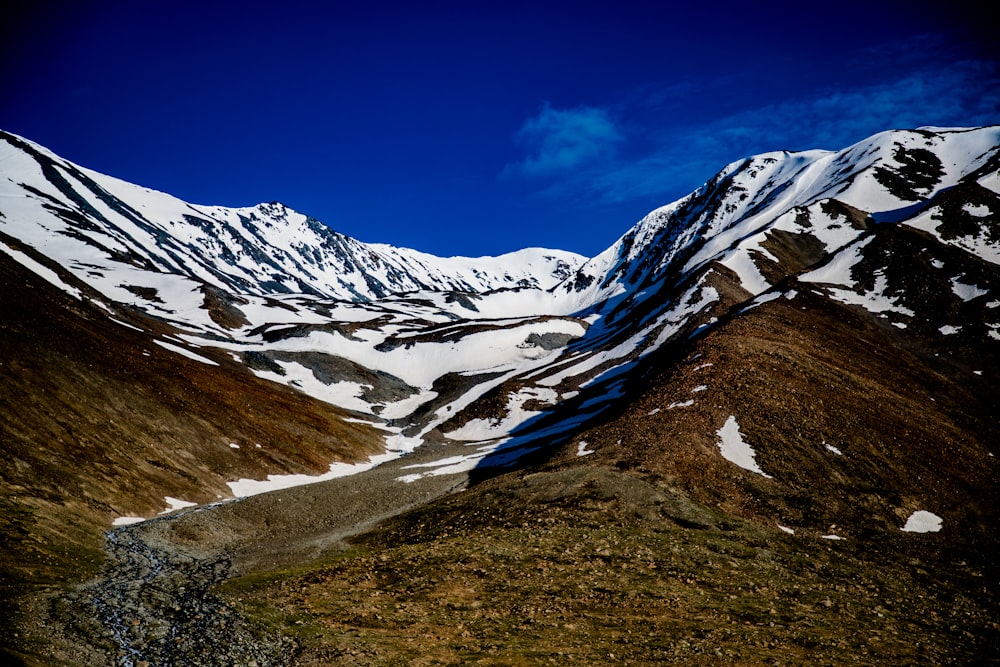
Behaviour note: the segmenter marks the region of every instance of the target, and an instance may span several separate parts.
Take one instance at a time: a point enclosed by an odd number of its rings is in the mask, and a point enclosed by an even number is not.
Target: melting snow
[[[963,205],[963,211],[974,217],[984,217],[989,215],[991,211],[987,205],[968,203],[968,202]]]
[[[691,393],[696,393],[704,391],[708,389],[707,385],[698,385],[691,390]]]
[[[842,451],[838,448],[823,441],[823,444],[827,450],[837,455],[843,455]]]
[[[750,249],[763,250],[754,242],[749,242],[750,248],[739,247],[724,259],[720,263],[735,272],[740,280],[741,286],[752,294],[758,295],[770,289],[771,285],[761,274],[750,253]],[[781,294],[775,294],[766,300],[777,298]]]
[[[68,286],[54,271],[39,263],[26,254],[3,244],[0,248],[9,255],[16,261],[25,267],[52,284],[61,290],[74,297],[82,300],[83,296],[77,288]]]
[[[676,408],[684,407],[688,407],[694,404],[696,402],[692,399],[681,402],[673,402],[669,405],[667,407],[668,410]]]
[[[553,319],[542,321],[528,321],[508,327],[479,331],[471,327],[466,335],[436,342],[411,342],[380,350],[373,342],[316,330],[306,336],[281,340],[272,345],[271,349],[295,352],[317,351],[347,359],[374,371],[382,371],[394,375],[413,387],[430,388],[436,379],[449,372],[466,372],[492,370],[545,358],[559,351],[524,345],[525,340],[532,334],[543,335],[547,333],[564,334],[574,337],[582,336],[587,330],[578,320]]]
[[[144,332],[144,330],[140,328],[119,320],[113,317],[109,317],[109,320],[121,326],[140,332]]]
[[[912,513],[901,530],[905,532],[915,532],[920,533],[941,531],[942,525],[942,518],[928,511],[919,510]]]
[[[952,289],[955,294],[964,301],[969,301],[979,296],[987,294],[988,290],[979,287],[975,285],[971,285],[960,282],[957,278],[952,278]]]
[[[168,496],[164,499],[168,506],[167,508],[158,514],[165,514],[189,507],[193,507],[197,505],[197,503],[182,500]]]
[[[744,441],[737,422],[735,416],[730,416],[722,427],[717,432],[720,438],[718,445],[722,456],[727,460],[745,469],[762,475],[768,478],[772,478],[760,468],[755,459],[755,452],[749,444]]]
[[[577,456],[580,457],[595,453],[595,451],[587,449],[588,445],[587,441],[579,441],[577,449]]]
[[[558,400],[558,393],[547,387],[523,387],[515,394],[508,394],[507,411],[504,417],[495,419],[474,419],[454,430],[444,434],[453,440],[478,441],[493,439],[508,434],[518,426],[533,417],[539,415],[541,411],[524,409],[523,405],[530,401],[534,401],[552,405]]]
[[[943,243],[960,248],[994,264],[1000,264],[1000,245],[995,242],[987,231],[987,225],[981,225],[971,234],[944,237],[939,230],[942,221],[935,216],[936,208],[932,208],[920,215],[906,221],[905,225],[930,233]]]
[[[876,276],[875,284],[872,291],[860,296],[849,290],[836,290],[837,294],[831,294],[835,298],[839,297],[844,302],[859,305],[874,313],[892,312],[910,316],[915,316],[915,311],[899,305],[886,293],[887,279],[881,273]]]
[[[789,534],[793,534],[796,532],[791,528],[787,527],[780,524],[778,524],[778,528],[784,532]]]
[[[945,325],[939,328],[940,333],[944,335],[951,335],[957,333],[961,331],[961,327],[957,327],[950,325]]]
[[[268,475],[266,480],[243,479],[227,483],[234,497],[243,497],[255,495],[266,492],[325,481],[358,473],[373,468],[378,465],[401,456],[402,452],[394,451],[370,457],[368,461],[362,463],[352,464],[337,462],[330,464],[329,472],[314,476],[302,474],[276,475]]]
[[[120,526],[129,525],[141,522],[145,520],[143,517],[129,516],[124,516],[115,518],[112,523],[113,526]]]
[[[395,479],[407,483],[412,483],[426,476],[436,476],[468,472],[476,468],[486,456],[498,450],[505,443],[511,438],[503,438],[498,441],[471,443],[470,446],[477,446],[474,454],[453,456],[429,462],[405,466],[404,469],[423,468],[434,468],[424,473],[416,473],[400,476]]]
[[[756,307],[778,299],[784,295],[780,292],[766,291],[757,296],[746,306],[739,311],[742,314]]]
[[[220,365],[216,362],[194,353],[187,349],[173,344],[158,340],[154,340],[153,342],[166,349],[196,361],[209,365],[217,366]]]
[[[799,277],[801,281],[828,284],[828,292],[831,297],[843,303],[860,306],[873,313],[892,312],[912,317],[916,314],[910,309],[900,305],[887,293],[888,281],[880,271],[876,276],[872,291],[860,294],[851,289],[856,283],[851,276],[851,269],[862,259],[861,250],[874,237],[869,237],[851,246],[840,253],[828,265]],[[847,289],[834,287],[831,285],[844,285]]]

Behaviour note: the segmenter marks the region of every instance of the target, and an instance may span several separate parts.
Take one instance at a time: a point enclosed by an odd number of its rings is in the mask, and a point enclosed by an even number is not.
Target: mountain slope
[[[0,479],[3,490],[3,562],[0,566],[0,589],[6,602],[33,588],[48,589],[97,573],[101,560],[102,535],[116,515],[155,515],[168,506],[170,497],[205,503],[232,496],[227,481],[277,472],[320,474],[334,461],[358,462],[381,452],[381,437],[363,425],[343,421],[343,413],[328,404],[258,379],[226,358],[216,356],[214,365],[190,360],[160,346],[135,326],[140,324],[165,334],[171,329],[137,316],[131,325],[110,320],[105,311],[71,297],[5,256],[0,257],[0,364],[4,379],[0,402],[0,440],[3,450]],[[4,607],[5,633],[12,629]]]

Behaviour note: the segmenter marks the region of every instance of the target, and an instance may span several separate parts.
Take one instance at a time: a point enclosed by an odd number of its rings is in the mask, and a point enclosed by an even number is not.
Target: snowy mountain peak
[[[274,201],[242,209],[188,204],[173,197],[83,169],[20,137],[0,132],[0,155],[6,177],[0,187],[0,194],[10,202],[12,216],[31,223],[18,229],[17,237],[35,247],[50,246],[50,254],[83,281],[106,293],[115,288],[100,279],[131,268],[191,278],[231,292],[256,294],[311,294],[330,298],[363,301],[416,290],[451,290],[477,292],[516,287],[549,288],[585,259],[565,251],[516,252],[499,259],[438,258],[421,252],[379,244],[366,244],[333,231],[316,220]]]

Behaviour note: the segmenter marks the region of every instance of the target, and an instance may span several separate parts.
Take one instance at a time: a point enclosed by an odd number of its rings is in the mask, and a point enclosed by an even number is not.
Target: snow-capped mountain
[[[137,186],[79,167],[26,140],[7,133],[0,133],[0,158],[7,176],[0,184],[6,215],[17,220],[32,220],[32,224],[19,229],[19,239],[36,246],[96,289],[125,300],[118,277],[132,271],[181,277],[240,294],[257,295],[302,294],[357,301],[365,301],[414,290],[449,290],[474,292],[523,286],[548,287],[563,279],[584,260],[571,252],[528,249],[495,258],[439,258],[415,251],[381,244],[366,244],[333,231],[317,221],[275,202],[239,209],[188,204],[166,194]]]
[[[993,293],[1000,241],[994,230],[1000,207],[1000,128],[887,131],[840,151],[774,152],[732,162],[696,192],[649,214],[603,253],[587,261],[571,253],[532,249],[496,258],[438,258],[410,250],[360,243],[276,203],[238,210],[194,205],[75,166],[24,139],[2,134],[1,228],[6,252],[82,298],[93,298],[122,318],[144,314],[177,327],[173,335],[157,339],[159,345],[210,364],[221,353],[260,375],[381,423],[389,449],[408,452],[432,436],[479,444],[461,465],[475,465],[492,452],[536,447],[539,439],[563,438],[613,405],[645,357],[705,331],[721,319],[773,299],[790,299],[806,291],[864,308],[901,330],[960,332],[986,344],[1000,337]],[[883,249],[889,229],[910,229],[936,241],[924,261],[932,274],[918,279],[948,286],[957,301],[944,311],[922,312],[923,294],[908,288],[911,267]],[[942,254],[962,250],[961,268]]]
[[[649,214],[596,258],[534,248],[496,258],[444,258],[350,239],[276,203],[238,210],[191,204],[75,166],[25,139],[0,133],[0,429],[4,550],[0,583],[19,594],[95,574],[106,529],[199,503],[189,514],[112,533],[106,586],[57,605],[31,598],[22,609],[51,609],[86,655],[66,650],[65,664],[199,664],[221,644],[232,645],[228,662],[266,664],[248,627],[200,620],[238,614],[208,599],[210,583],[224,580],[231,557],[240,572],[270,571],[281,563],[312,563],[352,530],[466,487],[426,514],[402,519],[405,534],[424,541],[384,581],[402,582],[410,565],[443,544],[450,555],[502,524],[516,528],[509,552],[563,524],[576,543],[614,526],[612,543],[642,543],[614,561],[614,577],[641,577],[629,594],[648,590],[649,575],[683,597],[694,579],[715,581],[731,600],[730,577],[745,571],[751,596],[788,574],[809,587],[818,553],[827,559],[809,607],[796,582],[791,611],[772,608],[759,617],[777,622],[823,608],[834,614],[872,607],[851,597],[857,572],[890,571],[907,603],[938,610],[962,599],[954,614],[981,636],[995,636],[995,579],[982,578],[978,563],[995,563],[1000,449],[1000,127],[887,131],[839,151],[773,152],[732,162],[698,190]],[[53,643],[50,626],[19,622],[16,644],[29,654]],[[689,554],[701,535],[708,544],[691,575],[679,578],[662,554]],[[607,549],[585,544],[570,579],[614,560]],[[561,569],[578,545],[556,542],[536,571]],[[343,480],[216,506],[220,500],[354,474]],[[924,568],[958,573],[948,586],[916,583]],[[951,655],[952,620],[934,641],[935,656]],[[430,578],[415,587],[391,585],[410,607]],[[825,576],[838,563],[850,563],[835,590]],[[344,578],[328,571],[307,581],[324,586]],[[479,486],[473,482],[512,468],[522,471]],[[907,542],[916,530],[947,539]],[[680,530],[658,555],[647,547]],[[368,627],[353,611],[343,627]],[[879,549],[888,544],[901,560],[891,563]],[[303,614],[296,584],[293,618]],[[321,645],[312,664],[328,664]],[[366,560],[365,571],[391,559]]]

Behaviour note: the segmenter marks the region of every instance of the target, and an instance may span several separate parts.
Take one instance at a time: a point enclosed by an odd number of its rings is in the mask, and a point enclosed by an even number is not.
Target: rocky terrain
[[[837,152],[769,153],[734,162],[690,196],[655,210],[597,258],[538,250],[487,260],[439,259],[344,238],[277,204],[237,210],[195,206],[79,168],[21,138],[5,135],[0,209],[3,463],[4,651],[18,665],[603,664],[984,664],[1000,655],[997,596],[1000,299],[1000,131],[996,128],[925,130],[883,133]]]

